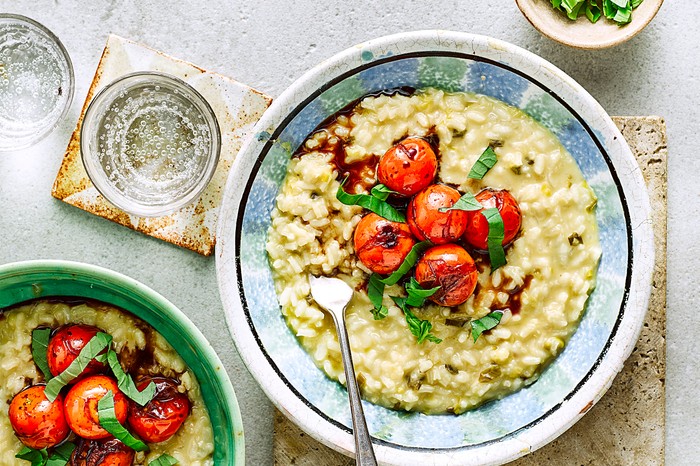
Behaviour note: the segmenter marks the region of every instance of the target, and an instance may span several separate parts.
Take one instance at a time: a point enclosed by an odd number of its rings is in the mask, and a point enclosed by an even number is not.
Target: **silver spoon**
[[[345,321],[345,310],[353,295],[353,290],[346,283],[339,279],[326,277],[315,277],[309,274],[309,280],[312,296],[318,305],[328,311],[333,318],[337,332],[346,379],[346,383],[350,404],[356,452],[356,464],[362,466],[376,466],[377,462],[375,457],[362,406],[360,394],[355,375]]]

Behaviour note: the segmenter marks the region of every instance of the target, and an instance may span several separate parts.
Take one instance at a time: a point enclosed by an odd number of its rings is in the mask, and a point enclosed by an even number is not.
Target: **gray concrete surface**
[[[613,115],[661,115],[667,119],[669,147],[669,168],[667,464],[674,465],[700,464],[700,447],[696,427],[700,412],[697,382],[700,378],[700,359],[697,355],[699,293],[696,287],[699,270],[697,233],[700,211],[700,157],[696,156],[700,94],[700,2],[666,1],[653,23],[629,43],[604,51],[576,51],[544,38],[521,16],[513,0],[391,1],[348,0],[344,2],[284,1],[64,0],[0,0],[0,11],[28,15],[45,24],[62,39],[74,62],[77,89],[69,115],[56,131],[32,149],[0,155],[0,263],[39,258],[58,258],[90,262],[126,273],[161,292],[183,310],[205,334],[225,363],[238,395],[246,431],[247,465],[271,465],[272,407],[245,369],[226,330],[215,278],[214,261],[129,230],[52,199],[50,189],[91,80],[108,33],[113,32],[238,79],[274,97],[314,64],[356,43],[381,35],[419,29],[437,28],[485,34],[510,41],[544,57],[574,77]]]

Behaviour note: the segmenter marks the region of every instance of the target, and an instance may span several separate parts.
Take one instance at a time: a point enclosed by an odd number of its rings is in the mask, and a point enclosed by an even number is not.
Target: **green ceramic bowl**
[[[207,340],[189,319],[175,306],[161,295],[137,281],[126,276],[97,266],[67,261],[28,261],[8,264],[0,266],[0,309],[18,304],[28,300],[45,297],[66,296],[91,298],[123,308],[149,323],[175,348],[198,379],[206,406],[213,426],[215,447],[214,464],[244,465],[244,433],[239,407],[229,378],[220,360]]]

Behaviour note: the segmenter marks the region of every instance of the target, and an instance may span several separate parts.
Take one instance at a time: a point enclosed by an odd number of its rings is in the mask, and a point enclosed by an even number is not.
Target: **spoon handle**
[[[356,380],[349,343],[347,331],[344,322],[339,322],[338,319],[343,318],[343,313],[337,318],[333,312],[337,331],[344,368],[353,424],[355,444],[356,448],[356,464],[359,466],[376,466],[377,462],[375,457],[362,406],[359,388]]]

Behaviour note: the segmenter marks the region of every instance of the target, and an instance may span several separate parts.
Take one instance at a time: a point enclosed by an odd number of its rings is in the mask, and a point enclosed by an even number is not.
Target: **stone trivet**
[[[665,325],[666,303],[666,203],[667,184],[666,171],[667,156],[665,122],[661,117],[613,117],[636,157],[642,170],[650,195],[656,252],[656,259],[649,309],[637,345],[609,390],[588,413],[570,429],[548,445],[510,464],[516,466],[549,465],[631,465],[640,466],[664,464],[665,394]],[[324,446],[303,432],[283,415],[275,411],[273,454],[275,465],[282,466],[347,466],[355,464],[353,460]]]
[[[85,101],[83,108],[52,189],[53,196],[77,207],[146,234],[195,251],[206,256],[212,254],[216,239],[215,235],[218,212],[229,170],[245,139],[271,102],[271,98],[230,78],[217,74],[115,35],[110,35]],[[80,130],[87,107],[93,96],[108,84],[124,75],[136,71],[161,71],[183,79],[203,95],[214,111],[220,127],[222,144],[219,163],[211,181],[198,200],[170,215],[153,218],[146,218],[129,215],[111,204],[92,185],[83,166],[80,154]]]

